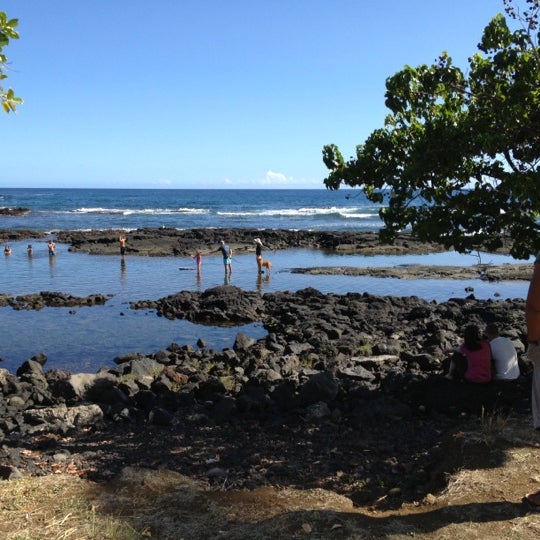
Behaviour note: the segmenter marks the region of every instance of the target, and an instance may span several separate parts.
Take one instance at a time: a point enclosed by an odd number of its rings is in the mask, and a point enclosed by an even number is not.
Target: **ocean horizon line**
[[[2,190],[38,190],[42,189],[51,190],[92,190],[123,191],[141,190],[162,191],[330,191],[360,191],[354,188],[343,188],[339,190],[334,190],[324,187],[317,188],[313,187],[309,188],[301,187],[209,187],[125,187],[99,187],[91,186],[82,187],[80,186],[74,187],[36,186],[5,186],[0,189],[0,196]]]

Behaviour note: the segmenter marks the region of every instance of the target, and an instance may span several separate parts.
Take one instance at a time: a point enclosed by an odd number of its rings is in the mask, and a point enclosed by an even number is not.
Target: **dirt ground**
[[[126,470],[118,482],[107,487],[99,496],[111,509],[123,507],[123,495],[144,507],[150,493],[154,500],[157,493],[169,500],[170,516],[181,515],[181,521],[176,530],[179,538],[276,539],[300,538],[321,539],[345,538],[350,539],[374,539],[383,538],[395,540],[410,538],[437,540],[461,538],[502,539],[535,539],[540,537],[540,515],[525,506],[521,500],[524,494],[540,488],[540,435],[532,429],[528,418],[499,420],[497,425],[484,424],[481,432],[464,432],[457,435],[448,451],[448,462],[440,464],[442,470],[458,469],[450,475],[445,489],[393,510],[383,510],[385,501],[381,500],[369,506],[355,507],[351,500],[334,492],[320,489],[302,490],[276,486],[240,491],[225,491],[192,482],[172,472],[150,473],[134,469]],[[147,529],[155,539],[168,537],[159,525],[145,520]],[[184,498],[179,502],[177,494],[181,492]]]
[[[224,484],[204,482],[168,469],[126,466],[120,474],[106,482],[93,482],[80,477],[76,468],[64,468],[63,474],[51,474],[44,477],[30,477],[0,483],[0,537],[8,539],[102,539],[129,540],[146,538],[199,540],[221,538],[231,540],[294,539],[377,539],[400,540],[412,538],[426,540],[465,539],[535,539],[540,537],[540,515],[522,503],[523,494],[540,488],[540,434],[532,429],[529,418],[490,417],[475,425],[474,429],[457,432],[444,448],[447,459],[440,463],[440,472],[447,471],[447,483],[442,490],[425,495],[418,501],[408,502],[389,509],[388,495],[365,506],[353,504],[352,500],[334,490],[272,484],[254,489],[225,489]]]

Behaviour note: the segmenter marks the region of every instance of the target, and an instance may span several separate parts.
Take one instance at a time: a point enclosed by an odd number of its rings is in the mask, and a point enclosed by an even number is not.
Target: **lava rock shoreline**
[[[240,322],[261,322],[269,334],[257,341],[239,332],[233,347],[216,352],[200,341],[197,348],[173,344],[150,355],[135,353],[114,359],[115,367],[104,367],[94,374],[46,370],[46,356],[39,354],[23,363],[14,375],[0,368],[0,477],[7,478],[72,470],[95,481],[113,477],[127,465],[170,468],[223,487],[251,488],[267,484],[330,488],[362,504],[387,495],[397,504],[426,494],[443,481],[438,465],[440,454],[448,452],[452,437],[465,419],[494,411],[528,416],[532,369],[524,355],[526,341],[523,300],[477,300],[472,296],[440,303],[409,297],[383,297],[366,294],[323,294],[314,289],[258,294],[227,285],[200,292],[183,291],[165,298],[132,303],[131,308],[155,310],[156,316],[187,319],[198,323],[231,325]],[[476,385],[452,383],[442,377],[445,363],[466,324],[498,322],[504,334],[512,339],[520,355],[522,375],[517,381]]]
[[[267,250],[281,250],[293,248],[308,248],[326,250],[340,253],[393,254],[413,253],[418,254],[445,251],[442,247],[433,243],[423,243],[406,234],[400,234],[392,245],[385,245],[380,243],[378,234],[370,232],[330,231],[309,231],[273,229],[238,229],[234,228],[220,229],[205,228],[180,230],[172,228],[163,228],[151,229],[147,228],[127,232],[126,254],[150,256],[190,256],[198,249],[215,251],[221,239],[225,240],[236,253],[255,252],[254,239],[259,237]],[[57,233],[58,241],[70,244],[71,251],[81,251],[93,254],[108,255],[119,254],[118,237],[126,231],[107,230],[109,231],[61,231]]]

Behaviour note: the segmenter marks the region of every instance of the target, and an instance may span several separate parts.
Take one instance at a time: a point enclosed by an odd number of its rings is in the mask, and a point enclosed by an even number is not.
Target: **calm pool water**
[[[155,299],[183,290],[203,290],[225,283],[223,267],[219,254],[204,257],[201,277],[197,276],[193,259],[174,257],[133,257],[99,256],[68,252],[67,245],[57,244],[57,256],[52,258],[48,256],[45,240],[33,241],[34,255],[31,259],[26,254],[27,241],[10,243],[13,251],[11,256],[0,255],[0,292],[11,296],[47,291],[56,291],[83,296],[96,293],[111,295],[105,306],[77,308],[73,314],[68,309],[48,308],[38,312],[0,308],[0,323],[2,330],[0,349],[1,367],[14,371],[23,361],[38,353],[46,353],[48,360],[46,367],[95,372],[103,365],[113,365],[113,357],[131,352],[151,353],[172,343],[195,344],[202,337],[211,348],[220,349],[231,346],[239,330],[257,339],[266,334],[260,323],[238,328],[223,328],[209,327],[157,317],[154,312],[129,310],[129,302],[142,299]],[[476,257],[447,253],[418,256],[386,256],[328,255],[316,250],[301,249],[264,253],[274,263],[271,277],[261,279],[257,274],[254,254],[235,256],[230,283],[246,290],[265,292],[313,287],[325,293],[369,292],[376,295],[417,296],[430,300],[444,301],[451,297],[467,296],[466,287],[473,287],[476,298],[524,298],[528,287],[527,282],[509,282],[489,283],[478,280],[406,280],[348,276],[314,276],[290,273],[290,268],[320,266],[390,266],[401,264],[473,265],[479,262]],[[503,256],[483,255],[482,263],[498,264],[515,261]]]

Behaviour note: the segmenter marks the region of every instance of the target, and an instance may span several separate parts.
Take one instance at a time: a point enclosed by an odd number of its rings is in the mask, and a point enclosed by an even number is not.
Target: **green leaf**
[[[515,10],[510,0],[505,4],[508,17],[521,23],[512,31],[505,15],[496,15],[485,28],[476,52],[470,56],[468,70],[464,71],[453,65],[450,55],[444,51],[434,65],[406,66],[386,80],[385,103],[390,112],[385,119],[384,128],[373,131],[363,143],[357,146],[355,157],[346,162],[335,145],[324,146],[323,161],[331,171],[324,183],[332,189],[337,189],[342,185],[361,188],[369,200],[383,202],[383,192],[388,194],[387,205],[379,211],[383,224],[381,240],[392,241],[398,231],[408,226],[419,238],[465,252],[483,248],[493,249],[509,238],[511,253],[518,258],[540,249],[538,217],[540,213],[540,53],[538,37],[540,2],[529,0],[527,10]]]

